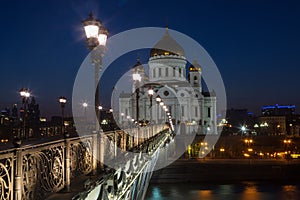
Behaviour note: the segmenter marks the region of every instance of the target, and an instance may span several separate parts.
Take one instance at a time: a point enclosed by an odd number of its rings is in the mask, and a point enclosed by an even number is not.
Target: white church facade
[[[139,122],[154,123],[161,123],[166,122],[169,114],[175,127],[184,127],[184,129],[195,132],[197,134],[217,134],[216,96],[213,92],[202,92],[202,82],[201,84],[202,68],[195,60],[192,65],[188,65],[183,48],[173,39],[167,29],[163,36],[150,51],[150,57],[148,63],[149,67],[149,71],[146,75],[144,68],[138,59],[132,70],[132,74],[134,78],[132,92],[128,93],[122,92],[119,97],[119,120],[120,124],[130,123],[131,120],[138,120]],[[156,102],[157,96],[162,100],[168,113]],[[149,90],[153,91],[149,94]]]

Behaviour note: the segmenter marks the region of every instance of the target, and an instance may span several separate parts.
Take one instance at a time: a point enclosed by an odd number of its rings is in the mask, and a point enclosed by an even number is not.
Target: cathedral
[[[212,92],[206,92],[202,91],[202,85],[201,81],[202,69],[196,60],[190,65],[188,65],[185,55],[184,49],[173,39],[167,29],[163,36],[150,51],[150,57],[148,62],[149,68],[149,72],[145,74],[145,69],[138,59],[136,64],[131,69],[133,81],[132,92],[128,93],[122,92],[119,97],[119,123],[123,125],[132,123],[132,121],[136,121],[142,124],[165,123],[169,117],[176,128],[180,127],[181,133],[190,133],[191,131],[196,134],[217,134],[216,109],[216,95]]]

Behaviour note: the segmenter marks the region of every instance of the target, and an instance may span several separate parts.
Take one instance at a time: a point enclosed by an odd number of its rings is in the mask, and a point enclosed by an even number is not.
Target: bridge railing
[[[101,144],[99,135],[94,134],[85,136],[73,138],[69,138],[33,145],[26,145],[3,151],[0,151],[0,200],[20,200],[45,199],[49,194],[57,192],[65,188],[67,192],[70,188],[71,179],[81,175],[85,175],[97,171],[97,158],[95,158],[93,153],[99,154]],[[139,144],[152,137],[164,128],[160,125],[156,125],[151,127],[134,128],[130,130],[134,135],[129,135],[124,131],[105,132],[104,134],[109,137],[114,136],[110,140],[123,150],[131,148],[138,148]],[[105,148],[112,148],[106,145],[112,144],[104,144]]]
[[[11,200],[13,199],[13,195],[14,175],[14,170],[15,172],[14,165],[14,157],[15,155],[14,150],[9,150],[7,151],[1,151],[0,154],[0,187],[1,191],[0,195],[0,199]]]
[[[92,148],[92,136],[86,136],[79,138],[70,138],[34,145],[27,145],[0,152],[0,200],[20,200],[43,199],[51,193],[56,192],[61,190],[69,184],[71,178],[81,174],[89,174],[92,170],[92,160],[91,156]],[[69,167],[65,167],[67,162]],[[65,154],[69,151],[69,155]]]
[[[154,136],[131,149],[136,154],[127,154],[119,155],[120,159],[116,159],[116,161],[120,167],[117,169],[113,169],[98,180],[91,184],[87,190],[78,194],[71,199],[75,200],[102,199],[107,200],[130,199],[141,199],[145,186],[150,180],[152,174],[151,172],[154,167],[159,155],[159,148],[163,147],[165,143],[169,139],[170,133],[168,129],[165,129],[154,135]],[[146,159],[141,153],[146,153],[150,159]],[[148,172],[150,173],[143,173]]]

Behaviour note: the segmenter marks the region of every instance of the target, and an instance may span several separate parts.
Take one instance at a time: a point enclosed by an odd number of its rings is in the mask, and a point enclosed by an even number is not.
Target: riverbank
[[[196,183],[222,181],[226,182],[239,181],[300,181],[300,160],[290,160],[280,159],[276,160],[272,159],[179,159],[167,167],[157,171],[152,175],[151,183],[179,183],[198,182]]]

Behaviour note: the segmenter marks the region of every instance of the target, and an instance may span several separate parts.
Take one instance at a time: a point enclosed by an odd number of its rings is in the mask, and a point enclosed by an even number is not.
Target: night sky
[[[63,95],[71,99],[73,83],[78,69],[89,52],[85,45],[85,39],[81,25],[81,21],[88,17],[88,13],[92,10],[108,29],[111,35],[130,29],[141,27],[165,27],[167,21],[170,28],[188,35],[197,41],[206,49],[213,59],[221,72],[226,88],[228,103],[228,108],[246,108],[257,113],[262,105],[279,104],[295,104],[300,107],[299,77],[300,73],[300,3],[296,1],[255,0],[249,1],[234,1],[230,0],[218,1],[160,1],[156,0],[148,1],[126,0],[70,1],[48,0],[50,1],[1,1],[0,12],[2,30],[0,39],[1,49],[1,88],[0,104],[1,108],[17,103],[22,104],[18,92],[20,88],[27,87],[31,89],[40,107],[43,116],[58,115],[60,111],[57,101],[58,97]],[[117,76],[123,71],[127,71],[136,61],[134,52],[116,65],[109,76]],[[113,86],[113,80],[105,79],[107,91],[102,92],[109,95]],[[148,54],[141,52],[141,62],[146,63],[148,59]],[[71,106],[67,105],[67,113],[71,114]],[[104,107],[109,107],[107,101],[103,100]]]

